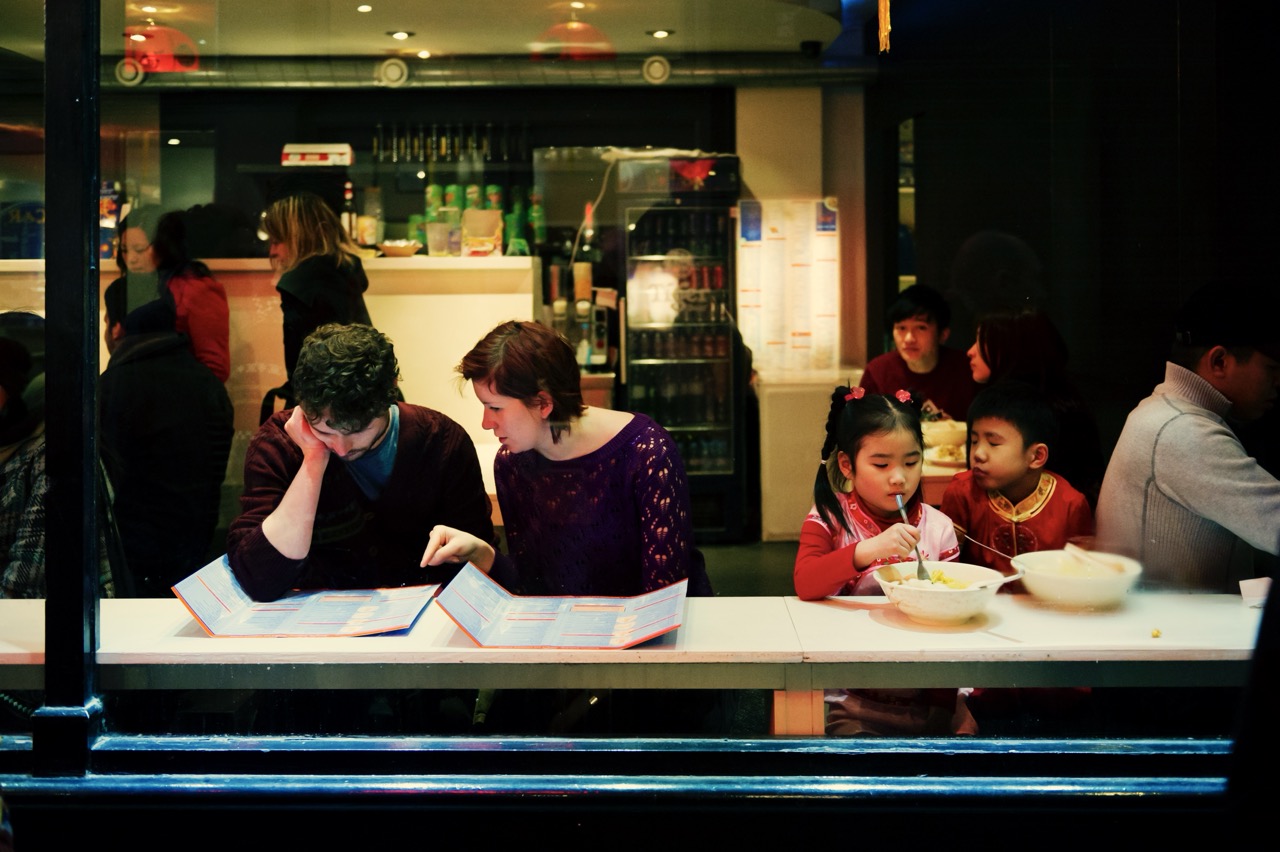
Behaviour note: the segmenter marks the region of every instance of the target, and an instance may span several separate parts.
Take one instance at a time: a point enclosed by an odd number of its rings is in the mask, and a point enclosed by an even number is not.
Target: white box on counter
[[[353,162],[353,150],[349,144],[327,143],[286,143],[282,149],[281,166],[350,166]]]

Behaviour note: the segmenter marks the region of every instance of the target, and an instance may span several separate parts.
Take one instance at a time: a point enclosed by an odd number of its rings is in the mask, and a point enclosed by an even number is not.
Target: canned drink
[[[462,187],[457,184],[449,184],[444,187],[443,196],[443,206],[461,208],[463,201]]]
[[[502,210],[504,202],[502,186],[495,184],[490,184],[485,186],[485,205],[487,209],[493,209]]]
[[[426,216],[422,214],[411,214],[408,219],[408,239],[417,241],[425,245],[426,243]]]
[[[484,203],[481,187],[477,184],[470,184],[465,187],[464,209],[483,209]]]
[[[438,221],[439,217],[439,210],[444,204],[444,187],[439,184],[428,184],[425,189],[424,197],[425,205],[425,213],[427,221]]]

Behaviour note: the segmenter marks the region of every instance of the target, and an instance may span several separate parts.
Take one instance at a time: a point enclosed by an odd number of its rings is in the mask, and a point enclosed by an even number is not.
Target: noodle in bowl
[[[1019,575],[1006,577],[996,570],[973,564],[925,560],[925,567],[935,579],[939,570],[947,582],[931,582],[916,578],[916,563],[912,561],[884,566],[876,570],[875,576],[886,597],[908,618],[918,623],[930,625],[950,625],[961,624],[982,613],[1003,583],[1017,579]]]

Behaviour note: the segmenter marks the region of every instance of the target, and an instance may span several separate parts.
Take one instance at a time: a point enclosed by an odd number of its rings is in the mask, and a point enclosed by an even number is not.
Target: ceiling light
[[[357,12],[363,13],[367,13],[372,11],[372,6],[367,4],[364,4],[357,6]]]
[[[425,50],[420,50],[417,54],[418,58],[423,59],[429,59],[431,56],[431,51],[423,49]]]
[[[647,31],[646,34],[657,39],[664,39],[669,37],[674,34],[674,30],[661,29],[657,29],[659,30]]]
[[[390,31],[386,33],[394,39],[403,41],[413,36],[414,32],[402,31]]]
[[[569,5],[571,8],[579,10],[585,9],[586,3],[579,0],[574,0],[574,2],[570,2]]]
[[[171,146],[176,146],[180,145],[180,139],[176,137],[172,137],[167,140],[167,144]]]
[[[138,42],[145,41],[147,37],[145,34],[139,33],[134,33],[129,36],[130,40],[136,41]]]
[[[542,59],[602,60],[616,58],[615,48],[603,32],[590,24],[580,21],[571,12],[571,19],[567,22],[554,25],[540,34],[537,41],[531,44],[531,59],[537,60]]]
[[[145,13],[152,14],[158,12],[157,7],[148,5],[149,6],[142,6],[141,11]]]

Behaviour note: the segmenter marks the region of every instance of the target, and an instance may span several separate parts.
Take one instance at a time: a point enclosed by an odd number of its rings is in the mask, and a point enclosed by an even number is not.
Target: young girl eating
[[[797,594],[807,601],[840,594],[882,594],[873,570],[888,563],[914,562],[917,547],[925,560],[954,561],[959,551],[952,522],[939,511],[923,503],[918,489],[923,461],[923,439],[919,416],[907,391],[899,391],[892,397],[866,393],[862,388],[839,387],[834,390],[814,493],[815,503],[802,526],[794,576]],[[827,690],[827,734],[923,734],[976,733],[977,727],[957,689]],[[908,522],[900,520],[897,497],[905,504]]]

